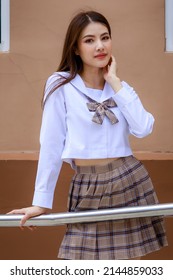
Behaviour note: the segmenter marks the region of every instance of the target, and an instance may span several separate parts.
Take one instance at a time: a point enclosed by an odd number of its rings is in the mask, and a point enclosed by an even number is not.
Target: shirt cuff
[[[115,97],[113,97],[118,107],[119,105],[120,107],[124,106],[129,103],[133,101],[137,98],[137,94],[133,91],[133,89],[129,91],[130,90],[128,90],[124,87],[123,87],[113,96]]]
[[[34,194],[32,205],[46,208],[52,209],[53,201],[53,194],[51,193],[45,192],[41,192],[35,191]]]

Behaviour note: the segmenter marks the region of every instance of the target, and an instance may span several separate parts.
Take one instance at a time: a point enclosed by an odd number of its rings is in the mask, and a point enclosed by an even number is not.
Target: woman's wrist
[[[122,85],[120,79],[118,77],[114,77],[111,81],[110,84],[113,89],[115,92],[116,94],[122,87]]]

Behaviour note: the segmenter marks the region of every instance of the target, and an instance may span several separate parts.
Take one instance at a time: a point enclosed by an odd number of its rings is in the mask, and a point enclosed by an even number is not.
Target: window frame
[[[165,52],[173,52],[173,15],[173,0],[165,0]]]
[[[0,45],[0,52],[8,52],[10,49],[10,0],[0,0],[1,10],[1,14],[0,21],[1,19],[0,26],[1,30]]]

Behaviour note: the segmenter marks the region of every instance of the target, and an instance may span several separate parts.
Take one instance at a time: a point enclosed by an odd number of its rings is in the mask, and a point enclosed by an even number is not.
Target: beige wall
[[[111,24],[112,28],[114,47],[113,51],[118,63],[119,75],[123,81],[125,80],[135,87],[141,98],[146,108],[152,112],[156,119],[155,129],[152,135],[144,139],[138,139],[132,138],[132,145],[135,151],[146,151],[173,152],[173,120],[172,113],[173,109],[172,84],[173,54],[164,53],[164,0],[91,0],[85,1],[73,0],[69,1],[47,0],[11,0],[11,45],[10,52],[5,54],[0,54],[0,127],[1,131],[0,144],[0,151],[37,151],[39,148],[39,134],[41,118],[41,108],[40,104],[43,86],[48,76],[56,70],[60,58],[64,36],[69,21],[75,12],[83,8],[89,8],[98,10],[106,16]]]

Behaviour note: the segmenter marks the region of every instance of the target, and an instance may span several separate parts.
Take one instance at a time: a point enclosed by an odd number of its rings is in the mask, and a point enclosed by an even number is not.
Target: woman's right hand
[[[20,222],[20,226],[23,227],[26,221],[31,218],[37,216],[38,216],[47,212],[48,209],[46,208],[41,207],[37,206],[32,206],[30,207],[18,209],[15,209],[7,213],[8,214],[24,214],[24,216],[22,218]],[[33,229],[34,228],[29,226],[29,229]]]

